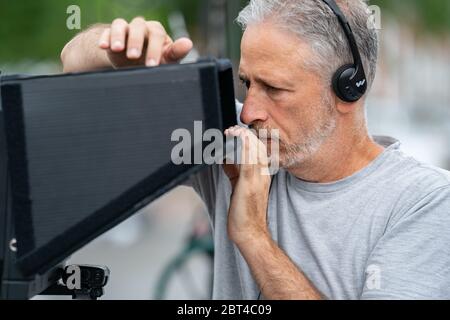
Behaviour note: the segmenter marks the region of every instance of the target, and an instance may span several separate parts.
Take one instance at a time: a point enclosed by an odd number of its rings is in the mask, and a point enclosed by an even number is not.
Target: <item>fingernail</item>
[[[99,44],[100,47],[107,47],[108,45],[109,44],[105,41],[100,41]]]
[[[122,42],[120,41],[116,41],[115,43],[114,41],[113,48],[113,49],[117,49],[118,50],[122,49]]]
[[[151,59],[147,61],[147,66],[152,67],[156,66],[157,64],[155,60],[153,59]]]
[[[128,54],[130,57],[139,58],[140,54],[138,49],[134,48],[133,48],[129,50]]]

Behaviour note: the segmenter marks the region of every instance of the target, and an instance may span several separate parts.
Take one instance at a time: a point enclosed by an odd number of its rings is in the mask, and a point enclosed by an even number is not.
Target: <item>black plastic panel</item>
[[[201,137],[194,137],[194,121],[203,121],[203,131],[213,127],[222,130],[236,123],[232,71],[229,63],[211,61],[199,63],[92,73],[14,79],[10,77],[2,82],[2,101],[5,117],[12,189],[12,205],[18,244],[18,265],[25,274],[44,272],[99,235],[113,227],[200,169],[202,165],[174,165],[171,161],[171,151],[176,142],[171,142],[171,134],[175,129],[184,128],[192,133],[192,146],[202,144]]]

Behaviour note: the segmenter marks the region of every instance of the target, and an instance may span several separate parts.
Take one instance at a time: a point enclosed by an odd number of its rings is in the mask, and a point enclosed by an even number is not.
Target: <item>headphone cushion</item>
[[[346,102],[353,102],[359,99],[352,95],[351,85],[350,79],[355,72],[355,68],[354,65],[349,64],[341,67],[337,70],[333,77],[332,82],[333,89],[336,95],[342,100]]]

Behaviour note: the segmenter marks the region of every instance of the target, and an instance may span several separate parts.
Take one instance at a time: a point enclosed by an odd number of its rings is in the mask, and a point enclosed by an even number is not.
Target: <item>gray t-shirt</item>
[[[367,167],[353,175],[338,182],[323,184],[307,183],[282,170],[274,178],[270,194],[268,213],[269,227],[274,240],[322,294],[329,299],[450,299],[450,172],[421,163],[401,152],[399,141],[385,137],[374,137],[377,142],[386,147],[385,151]],[[260,292],[245,261],[237,248],[227,237],[227,215],[232,187],[220,166],[213,166],[192,177],[189,183],[203,199],[210,214],[214,232],[215,251],[213,299],[257,299]]]

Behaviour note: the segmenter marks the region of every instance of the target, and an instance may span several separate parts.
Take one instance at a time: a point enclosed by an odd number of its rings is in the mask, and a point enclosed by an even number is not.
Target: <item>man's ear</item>
[[[335,97],[335,103],[336,109],[339,113],[343,114],[347,114],[355,112],[359,107],[361,103],[360,101],[355,102],[351,103],[345,102],[340,99],[336,96]]]

